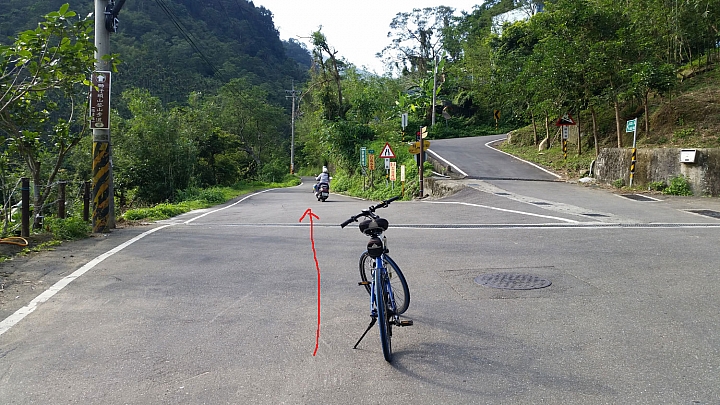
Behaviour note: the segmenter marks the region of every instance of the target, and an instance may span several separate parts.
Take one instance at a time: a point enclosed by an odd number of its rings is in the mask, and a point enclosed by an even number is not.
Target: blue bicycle
[[[360,231],[370,238],[365,252],[361,255],[359,264],[361,279],[360,285],[364,286],[370,294],[371,321],[368,327],[353,348],[356,348],[372,327],[378,322],[383,353],[385,360],[389,362],[392,360],[392,326],[399,326],[403,327],[413,325],[413,320],[400,320],[399,315],[405,312],[409,306],[410,298],[409,290],[404,276],[397,265],[388,255],[387,240],[383,234],[388,228],[389,224],[387,220],[380,217],[374,212],[378,209],[383,208],[401,197],[393,197],[355,215],[341,224],[342,229],[352,222],[356,222],[360,218],[368,218],[359,224]]]

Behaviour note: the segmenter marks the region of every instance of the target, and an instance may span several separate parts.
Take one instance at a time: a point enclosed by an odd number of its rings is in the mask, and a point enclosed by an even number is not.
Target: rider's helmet
[[[328,173],[328,170],[326,166],[323,166],[322,171],[324,173]]]

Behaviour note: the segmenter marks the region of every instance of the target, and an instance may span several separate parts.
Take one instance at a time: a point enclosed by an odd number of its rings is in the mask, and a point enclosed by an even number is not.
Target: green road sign
[[[634,120],[628,120],[626,124],[626,132],[634,132],[636,128],[637,119],[632,119]]]
[[[361,166],[363,167],[367,167],[367,148],[365,147],[361,147]]]

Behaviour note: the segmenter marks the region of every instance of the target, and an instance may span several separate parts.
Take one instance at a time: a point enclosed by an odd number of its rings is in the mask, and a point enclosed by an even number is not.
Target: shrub
[[[624,179],[618,179],[614,181],[613,180],[612,185],[617,188],[622,188],[624,185]]]
[[[48,217],[44,219],[44,224],[47,230],[53,234],[54,239],[59,240],[72,240],[86,238],[91,231],[91,227],[89,223],[84,222],[81,218],[77,218],[73,217],[64,219],[53,217]]]
[[[666,182],[658,181],[653,181],[655,182],[650,182],[648,185],[648,190],[653,191],[661,191],[665,190],[668,186],[664,183]]]
[[[669,195],[673,195],[688,196],[693,195],[693,193],[689,183],[685,177],[681,175],[671,179],[669,185],[663,190],[663,194]]]

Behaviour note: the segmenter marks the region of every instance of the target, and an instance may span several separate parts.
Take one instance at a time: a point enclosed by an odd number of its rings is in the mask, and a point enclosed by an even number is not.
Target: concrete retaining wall
[[[634,186],[646,186],[651,182],[659,181],[669,183],[671,179],[681,175],[685,176],[690,184],[695,195],[720,196],[720,149],[716,148],[708,149],[696,149],[696,163],[680,163],[680,156],[681,149],[669,148],[662,149],[638,149],[636,167],[633,183]],[[631,160],[631,149],[607,148],[600,151],[594,170],[594,175],[600,182],[611,183],[619,179],[624,179],[624,184],[629,185],[629,171]]]

